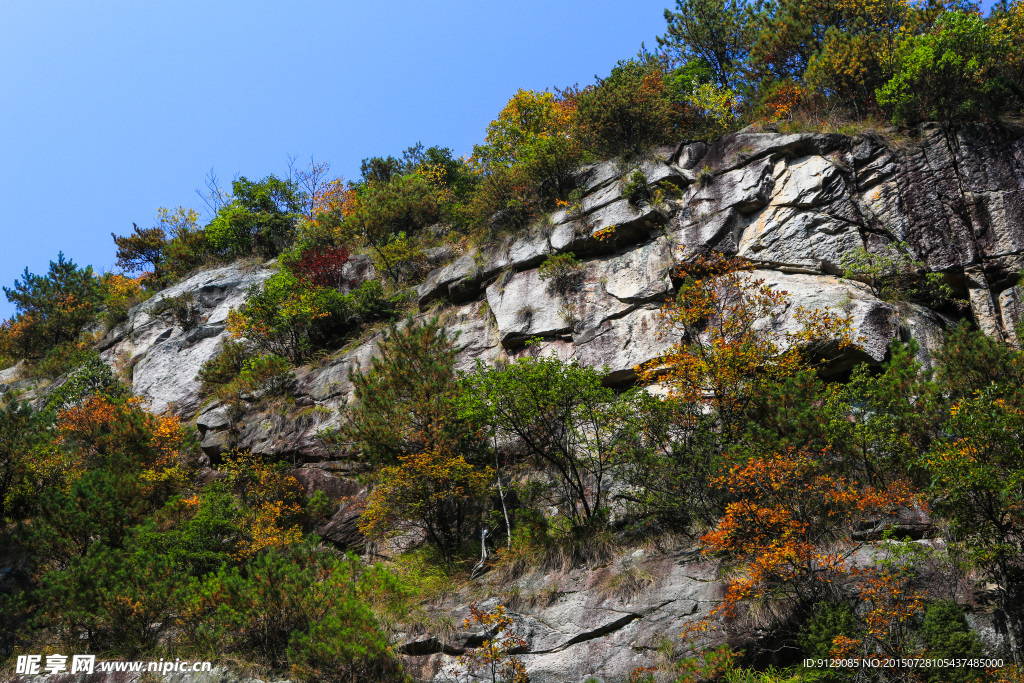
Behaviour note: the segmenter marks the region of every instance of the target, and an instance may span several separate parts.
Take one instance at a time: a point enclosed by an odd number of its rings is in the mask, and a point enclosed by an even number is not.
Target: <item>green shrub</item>
[[[576,115],[576,125],[584,147],[602,158],[639,155],[654,146],[675,142],[680,133],[681,113],[672,101],[671,93],[667,86],[667,73],[658,61],[652,57],[639,60],[620,61],[609,76],[579,93]]]
[[[897,64],[893,78],[877,90],[878,103],[892,113],[893,120],[901,124],[913,124],[923,120],[937,120],[949,125],[991,113],[1006,94],[997,77],[998,61],[1002,55],[996,50],[990,26],[978,14],[955,11],[946,13],[939,19],[936,31],[910,37],[901,43],[897,52]]]
[[[817,658],[828,658],[834,638],[841,635],[851,637],[855,636],[856,619],[849,605],[845,603],[819,603],[803,627],[797,639],[798,643],[808,657]]]
[[[289,664],[298,675],[313,680],[355,681],[362,680],[389,680],[399,670],[388,648],[388,642],[369,606],[360,597],[360,589],[367,589],[374,573],[363,571],[355,557],[343,558],[301,547],[289,556],[267,551],[242,568],[223,569],[200,582],[195,582],[190,590],[190,639],[208,652],[259,653],[272,666],[282,668]]]
[[[941,274],[926,272],[926,264],[911,257],[907,243],[887,244],[882,249],[870,252],[861,246],[843,257],[841,264],[844,269],[844,277],[861,281],[868,285],[875,296],[885,301],[912,301],[935,305],[949,302],[952,297],[952,290]]]
[[[101,301],[100,285],[91,267],[80,268],[60,252],[57,262],[51,261],[47,275],[34,275],[26,268],[21,280],[16,280],[12,288],[2,287],[6,297],[15,307],[15,316],[0,325],[0,352],[19,358],[37,359],[59,345],[75,342],[83,330],[92,320]]]
[[[491,233],[522,228],[540,213],[540,202],[522,166],[509,167],[496,167],[483,177],[479,189],[470,202],[469,211],[475,222],[487,228]]]
[[[30,460],[35,453],[33,448],[38,438],[42,421],[27,402],[18,403],[5,394],[0,400],[0,522],[7,520],[8,514],[17,511],[20,506],[21,490],[26,483],[34,490],[37,484],[30,475]]]
[[[86,647],[94,651],[120,651],[131,655],[154,650],[163,634],[171,628],[182,598],[184,587],[171,562],[162,555],[134,555],[97,544],[81,557],[73,559],[67,568],[42,575],[36,596],[41,606],[32,623],[33,627],[52,629],[66,645],[73,648]]]
[[[84,342],[68,342],[60,344],[46,351],[41,358],[29,364],[28,369],[28,374],[37,377],[56,378],[74,369],[87,360],[93,351],[88,343]]]
[[[293,376],[290,363],[284,358],[272,354],[257,357],[250,359],[244,364],[242,369],[235,381],[243,393],[265,396],[281,395],[288,380]]]
[[[420,281],[430,272],[430,265],[421,249],[416,246],[414,241],[409,238],[404,231],[392,236],[386,243],[375,248],[372,259],[376,271],[385,275],[396,285]]]
[[[164,268],[163,279],[171,279],[182,278],[192,271],[205,265],[215,258],[216,250],[206,230],[192,226],[182,226],[164,248]]]
[[[291,363],[283,357],[273,354],[245,357],[237,374],[223,383],[211,386],[212,393],[219,399],[237,408],[245,400],[256,400],[284,395],[289,381],[294,377]],[[229,368],[226,363],[222,368],[225,376]]]
[[[318,489],[314,493],[308,500],[305,509],[311,525],[318,525],[329,519],[338,506],[323,490]]]
[[[168,312],[174,320],[183,330],[187,331],[195,328],[200,323],[200,310],[195,301],[193,292],[189,291],[178,296],[161,298],[152,309],[153,315],[162,315]]]
[[[67,566],[76,558],[84,558],[96,545],[117,549],[123,548],[132,526],[140,522],[149,509],[137,476],[120,471],[109,471],[101,466],[111,464],[100,461],[92,463],[101,467],[90,470],[74,481],[67,490],[60,488],[47,488],[40,493],[39,512],[30,525],[20,530],[22,541],[44,565]],[[114,457],[115,465],[128,469],[123,458]]]
[[[547,281],[549,290],[556,294],[564,296],[574,289],[578,288],[582,281],[583,275],[583,266],[573,254],[568,252],[549,256],[538,268],[538,276],[543,280]]]
[[[522,176],[536,193],[541,210],[549,210],[554,208],[556,200],[565,200],[576,187],[579,167],[590,157],[584,153],[578,140],[567,136],[557,135],[539,138],[523,150],[520,163]]]
[[[201,395],[208,395],[218,388],[234,380],[253,356],[251,349],[246,343],[229,339],[225,341],[219,353],[204,363],[195,379],[201,382]]]
[[[228,328],[237,337],[243,337],[263,352],[282,356],[293,362],[299,362],[309,357],[312,352],[344,340],[357,332],[364,321],[387,314],[392,307],[384,296],[383,289],[378,282],[367,282],[346,295],[332,288],[320,287],[303,282],[288,270],[283,270],[264,281],[262,285],[254,285],[247,290],[245,305],[229,315]]]
[[[969,629],[963,608],[951,600],[937,600],[930,603],[926,609],[921,632],[927,651],[927,657],[946,659],[972,659],[984,656],[984,649],[978,635]],[[928,670],[928,679],[945,683],[959,683],[963,681],[974,680],[978,677],[972,669],[964,667],[955,668],[937,668]]]
[[[622,189],[622,196],[628,200],[632,204],[639,204],[650,199],[650,194],[646,177],[641,169],[636,169],[631,173]]]
[[[435,319],[419,324],[399,327],[393,323],[389,325],[369,368],[362,373],[355,369],[349,374],[354,386],[355,402],[342,408],[343,420],[341,436],[361,448],[364,456],[378,463],[393,464],[401,457],[426,451],[439,445],[461,444],[464,455],[470,453],[476,435],[457,418],[454,400],[458,389],[457,376],[454,368],[455,348],[442,326]]]
[[[474,372],[462,378],[460,397],[462,417],[486,430],[492,430],[498,439],[516,444],[525,453],[542,463],[561,510],[570,525],[577,529],[599,527],[606,514],[611,477],[617,469],[631,413],[630,403],[619,399],[613,391],[602,384],[603,375],[598,369],[563,362],[554,357],[521,358],[503,367],[487,367],[478,362]]]
[[[228,256],[246,256],[254,253],[264,257],[275,256],[293,243],[296,224],[305,198],[294,181],[281,179],[271,175],[257,182],[250,181],[243,176],[232,183],[233,201],[220,208],[216,216],[205,229],[206,236],[213,249]]]
[[[238,547],[243,538],[242,522],[245,511],[222,482],[214,482],[204,488],[198,496],[198,503],[189,516],[190,504],[178,498],[172,499],[152,517],[133,531],[130,546],[135,555],[152,556],[165,556],[179,574],[200,578],[216,571],[223,565],[236,566]]]
[[[387,297],[382,284],[377,280],[368,280],[350,292],[352,298],[354,311],[360,320],[367,321],[384,318],[394,314],[395,304]]]
[[[253,233],[255,218],[246,208],[236,203],[231,203],[222,208],[204,230],[208,243],[214,251],[235,257],[252,254],[253,246]]]
[[[114,376],[110,368],[93,349],[78,351],[74,356],[73,369],[65,381],[46,397],[43,411],[53,415],[80,403],[88,397],[99,394],[115,398],[127,398],[130,393]]]
[[[357,192],[356,210],[345,220],[343,229],[349,237],[360,239],[370,247],[386,276],[394,282],[400,281],[400,262],[388,258],[383,249],[403,232],[411,237],[427,226],[437,222],[441,215],[441,200],[438,191],[423,172],[417,172],[392,177],[386,182],[369,182],[360,187]]]

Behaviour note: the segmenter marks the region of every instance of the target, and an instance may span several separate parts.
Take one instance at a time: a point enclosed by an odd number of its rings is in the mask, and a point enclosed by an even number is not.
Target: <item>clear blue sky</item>
[[[175,0],[171,2],[92,0],[3,0],[0,14],[0,283],[9,287],[25,268],[41,274],[60,250],[80,264],[112,271],[115,259],[110,233],[127,234],[133,224],[153,226],[157,207],[184,205],[203,209],[195,192],[212,167],[226,185],[238,173],[253,178],[285,172],[288,155],[331,162],[332,171],[354,179],[364,156],[397,154],[416,141],[450,147],[461,156],[482,140],[486,126],[517,88],[542,89],[588,82],[663,33],[665,0],[524,0],[505,2],[458,0],[363,2],[312,0]],[[13,307],[0,295],[0,318],[12,315]]]

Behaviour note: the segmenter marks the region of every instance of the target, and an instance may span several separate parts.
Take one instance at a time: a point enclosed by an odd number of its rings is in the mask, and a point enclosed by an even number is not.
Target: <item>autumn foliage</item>
[[[350,251],[342,245],[337,247],[312,247],[305,249],[291,266],[292,271],[303,281],[319,287],[330,287],[338,289],[345,283],[344,266],[349,261]]]
[[[470,616],[463,620],[463,628],[483,628],[488,636],[479,647],[470,650],[459,658],[459,662],[465,673],[490,683],[529,683],[527,670],[521,659],[512,653],[526,647],[527,643],[516,631],[514,620],[509,616],[505,607],[499,604],[491,610],[484,611],[473,602],[470,606]]]
[[[461,456],[453,454],[442,445],[431,449],[400,456],[398,465],[386,467],[380,472],[380,482],[371,495],[359,523],[360,531],[372,539],[384,539],[400,531],[419,530],[441,551],[447,561],[451,561],[455,553],[476,529],[474,518],[493,477],[493,471],[474,467]]]
[[[822,365],[825,352],[843,349],[854,344],[849,327],[850,319],[829,311],[796,308],[794,329],[780,332],[762,324],[772,317],[783,314],[790,303],[786,292],[770,287],[750,272],[753,268],[749,263],[713,253],[684,256],[674,275],[682,281],[674,301],[664,308],[662,335],[673,335],[680,339],[667,354],[641,367],[641,378],[647,382],[656,381],[669,388],[673,396],[687,402],[709,404],[724,419],[742,410],[762,384],[769,384]]]
[[[828,473],[821,454],[785,453],[737,464],[711,482],[714,487],[727,491],[732,500],[715,529],[701,537],[701,543],[708,553],[725,555],[738,576],[729,582],[725,601],[719,610],[728,618],[734,618],[739,603],[764,600],[788,605],[792,609],[806,608],[818,601],[838,598],[859,573],[852,556],[870,541],[864,529],[883,528],[900,510],[920,503],[905,483],[893,483],[885,490],[876,490]]]

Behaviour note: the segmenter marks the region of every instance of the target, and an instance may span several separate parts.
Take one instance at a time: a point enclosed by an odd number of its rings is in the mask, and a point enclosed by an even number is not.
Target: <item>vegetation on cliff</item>
[[[636,163],[657,146],[721,135],[745,126],[779,130],[880,128],[937,120],[947,126],[1019,112],[1024,99],[1024,3],[1000,3],[986,18],[970,7],[937,3],[678,0],[657,53],[643,51],[588,87],[514,94],[467,160],[445,148],[414,145],[400,155],[365,159],[357,182],[334,178],[324,163],[253,181],[240,176],[227,192],[210,177],[206,225],[192,209],[159,210],[158,225],[113,238],[123,273],[98,275],[59,255],[45,276],[27,272],[4,291],[17,313],[0,326],[0,367],[23,361],[22,375],[60,379],[34,410],[11,390],[0,397],[0,508],[5,546],[24,558],[0,604],[16,652],[55,646],[130,657],[168,653],[235,659],[316,682],[407,679],[388,638],[402,625],[436,626],[419,603],[472,574],[485,528],[495,552],[476,565],[510,579],[532,566],[599,565],[616,548],[642,539],[681,538],[722,564],[727,596],[682,637],[698,651],[634,673],[634,680],[1016,680],[1024,666],[1024,353],[963,324],[950,330],[930,372],[920,367],[914,345],[895,342],[883,367],[861,366],[826,382],[820,370],[859,341],[837,311],[798,310],[794,330],[779,333],[764,321],[790,305],[786,295],[752,276],[749,263],[714,253],[683,253],[673,272],[674,294],[662,305],[661,330],[676,342],[666,354],[637,368],[637,386],[613,391],[601,370],[528,352],[507,363],[457,372],[455,342],[438,320],[407,320],[410,287],[468,247],[526,230],[554,210],[579,211],[582,164],[615,157],[632,170],[627,197],[636,204],[654,197]],[[198,268],[239,258],[274,259],[277,270],[226,321],[232,340],[198,372],[203,394],[229,406],[282,396],[295,366],[316,362],[375,326],[383,329],[375,358],[351,376],[355,397],[328,438],[351,449],[372,488],[357,529],[388,561],[342,554],[312,534],[337,507],[320,492],[309,495],[284,462],[233,451],[208,464],[190,428],[171,414],[151,415],[95,354],[97,336],[124,320],[130,308]],[[1000,613],[1014,667],[998,671],[820,671],[798,665],[802,657],[976,657],[983,647],[968,627],[955,585],[974,583]],[[882,299],[946,305],[952,291],[896,246],[890,256],[862,249],[843,265]],[[529,674],[511,650],[523,647],[502,607],[487,613],[473,606],[473,621],[498,630],[462,663],[493,680],[522,681]],[[567,252],[548,259],[539,276],[561,294],[573,287],[582,264]],[[184,330],[199,326],[191,293],[159,303]],[[944,534],[943,545],[912,543],[921,515]],[[704,637],[718,629],[738,647],[699,652]]]

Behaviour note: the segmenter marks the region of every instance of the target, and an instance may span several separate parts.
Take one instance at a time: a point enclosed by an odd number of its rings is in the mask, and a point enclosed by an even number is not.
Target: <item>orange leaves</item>
[[[751,265],[743,260],[711,253],[686,256],[675,272],[682,281],[675,300],[663,309],[664,335],[678,335],[679,341],[663,356],[637,368],[642,381],[666,384],[674,398],[716,407],[722,417],[743,407],[760,383],[776,381],[816,366],[815,352],[827,345],[841,348],[853,344],[849,327],[850,320],[827,311],[796,310],[796,329],[780,333],[765,322],[782,314],[790,304],[786,293],[772,288],[750,275]]]
[[[919,608],[916,598],[896,606],[887,596],[892,594],[893,574],[855,568],[851,556],[867,542],[860,530],[874,525],[918,501],[904,482],[895,483],[884,490],[867,487],[829,473],[824,464],[807,453],[790,452],[740,463],[711,482],[733,498],[716,528],[702,536],[701,545],[710,553],[728,556],[735,576],[728,584],[726,597],[716,612],[727,618],[735,617],[740,602],[770,598],[798,605],[814,596],[835,595],[860,583],[862,599],[879,605],[877,613],[868,620],[868,629],[879,630]]]
[[[492,611],[486,612],[477,607],[473,602],[470,606],[470,617],[463,620],[463,628],[469,629],[475,626],[483,626],[486,632],[495,634],[483,642],[480,647],[469,650],[457,660],[465,667],[466,673],[476,678],[482,676],[483,680],[498,681],[505,683],[529,683],[529,678],[525,667],[519,658],[509,654],[511,651],[524,649],[528,643],[515,632],[513,619],[507,615],[505,607],[499,604]]]
[[[852,657],[860,650],[863,641],[855,638],[840,634],[834,637],[832,643],[832,647],[829,652],[829,658],[844,659]]]
[[[779,83],[765,98],[762,103],[765,120],[771,122],[790,119],[796,112],[800,104],[808,95],[806,88],[798,85],[789,79]]]
[[[111,430],[116,417],[122,413],[121,408],[109,399],[101,396],[90,396],[81,405],[72,407],[60,413],[58,417],[57,426],[58,440],[65,441],[76,438],[85,438],[94,434],[98,431],[107,431]]]
[[[351,203],[354,196],[354,191],[346,185],[344,180],[340,177],[327,182],[320,190],[311,197],[310,213],[309,218],[314,223],[321,219],[324,215],[336,213],[346,217],[352,210]]]
[[[909,572],[898,570],[883,571],[870,570],[858,572],[862,580],[859,589],[859,597],[866,602],[869,608],[863,621],[868,639],[884,645],[888,644],[895,631],[906,631],[909,627],[909,620],[923,611],[926,597],[923,592],[911,590]]]
[[[157,416],[149,413],[141,407],[139,398],[117,401],[104,396],[95,395],[85,399],[81,404],[62,411],[58,416],[55,432],[55,443],[71,450],[78,461],[84,463],[98,458],[123,457],[144,467],[140,477],[146,482],[150,493],[158,489],[166,493],[179,489],[186,484],[189,477],[189,468],[184,451],[184,432],[178,418],[170,415]]]

